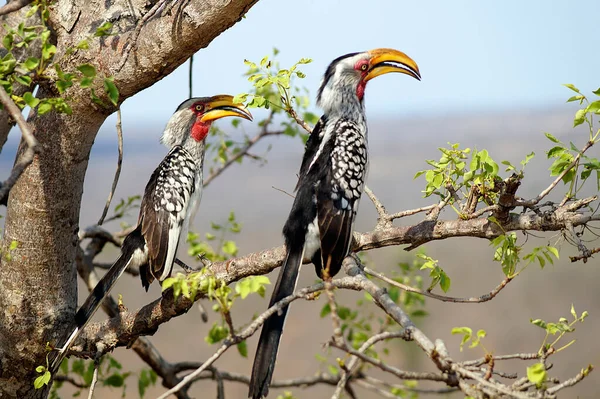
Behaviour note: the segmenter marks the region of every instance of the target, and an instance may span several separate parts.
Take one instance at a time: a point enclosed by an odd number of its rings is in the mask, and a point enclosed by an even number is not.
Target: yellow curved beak
[[[417,64],[409,57],[406,54],[394,49],[381,48],[368,51],[371,56],[369,67],[369,71],[367,75],[364,79],[365,82],[381,75],[394,72],[406,74],[418,80],[421,80],[421,76]]]
[[[240,117],[252,121],[252,115],[244,106],[233,102],[233,96],[227,95],[216,95],[218,96],[213,96],[207,104],[207,109],[200,119],[203,122],[207,122],[231,116]]]

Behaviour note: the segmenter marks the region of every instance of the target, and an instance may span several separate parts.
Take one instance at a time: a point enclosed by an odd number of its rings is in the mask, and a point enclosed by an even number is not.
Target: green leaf
[[[560,143],[560,142],[556,137],[549,133],[546,132],[544,133],[547,138],[551,141],[555,143]]]
[[[532,151],[530,154],[526,155],[526,157],[522,162],[521,160],[521,164],[523,167],[526,166],[535,155],[535,152]]]
[[[119,92],[116,86],[111,78],[105,78],[104,81],[104,87],[107,94],[113,105],[117,105],[119,97]]]
[[[226,338],[228,335],[228,331],[226,327],[216,322],[215,322],[212,327],[208,334],[205,338],[205,341],[210,344],[214,344],[219,342]]]
[[[41,100],[38,107],[38,113],[39,115],[43,115],[51,111],[52,109],[52,105],[46,100]]]
[[[326,303],[321,310],[320,315],[321,318],[323,318],[327,316],[327,315],[331,313],[331,308],[329,303]]]
[[[563,153],[568,150],[561,145],[562,146],[556,146],[547,151],[547,158],[557,157],[563,154]]]
[[[89,64],[83,64],[77,67],[77,68],[84,76],[92,78],[96,76],[96,71],[95,67]]]
[[[39,389],[48,384],[50,380],[51,376],[51,375],[50,371],[46,370],[43,374],[37,377],[34,381],[34,387],[35,389]]]
[[[56,52],[56,48],[53,44],[45,43],[42,47],[42,59],[47,60],[51,59],[53,57]]]
[[[575,115],[573,127],[575,127],[584,123],[585,119],[586,112],[585,109],[581,109],[577,111]]]
[[[571,97],[566,101],[568,102],[579,101],[585,98],[584,97],[583,95],[576,95]]]
[[[540,319],[536,319],[534,320],[530,320],[530,324],[531,323],[541,328],[545,329],[547,328],[547,324],[544,320]]]
[[[228,240],[223,243],[222,250],[225,253],[232,256],[236,256],[238,250],[237,246],[235,242],[230,240]]]
[[[533,365],[528,367],[527,368],[527,377],[530,382],[535,384],[537,388],[541,388],[542,384],[545,382],[547,374],[545,367],[542,363],[537,363]]]
[[[600,109],[600,101],[597,101],[590,103],[587,107],[585,111],[588,112],[599,113]]]
[[[462,352],[464,344],[466,343],[471,339],[472,335],[472,329],[468,327],[456,327],[451,330],[451,334],[453,335],[462,334],[463,336],[460,346],[460,351]]]
[[[72,81],[64,80],[58,80],[56,83],[56,85],[58,89],[61,94],[65,92],[67,89],[73,85]]]
[[[79,84],[81,88],[86,88],[90,87],[93,83],[94,78],[85,77],[84,78],[80,80]],[[233,119],[236,120],[238,119]]]
[[[14,35],[10,33],[5,36],[4,37],[2,41],[3,43],[4,48],[8,51],[9,51],[12,49],[14,41]]]
[[[32,78],[26,75],[15,75],[15,80],[22,85],[28,87],[30,86],[32,82]]]
[[[124,378],[122,374],[115,373],[110,376],[103,381],[103,385],[106,386],[118,387],[122,387],[124,383]]]
[[[559,257],[559,253],[558,249],[552,246],[546,246],[547,250],[553,254],[556,258],[556,259],[560,259]]]
[[[238,351],[242,357],[247,358],[248,356],[248,351],[246,341],[241,341],[241,342],[237,344],[237,347]]]
[[[29,71],[31,71],[35,69],[39,64],[39,59],[34,57],[29,57],[26,61],[22,63],[22,66]]]
[[[41,101],[37,98],[35,98],[31,92],[26,92],[25,94],[24,92],[23,98],[26,104],[32,108],[35,108],[40,102]]]
[[[100,37],[106,36],[110,35],[113,25],[111,22],[104,22],[101,26],[97,28],[93,36]]]
[[[89,43],[87,39],[85,39],[81,41],[76,45],[77,50],[78,49],[82,49],[86,50],[89,49]]]
[[[562,84],[566,87],[577,93],[581,93],[579,92],[581,91],[572,84]]]
[[[577,319],[578,317],[578,316],[574,308],[574,306],[572,303],[571,309],[570,311],[574,318]]]
[[[440,286],[444,293],[447,293],[450,288],[451,282],[451,280],[444,271],[441,271],[440,276]]]

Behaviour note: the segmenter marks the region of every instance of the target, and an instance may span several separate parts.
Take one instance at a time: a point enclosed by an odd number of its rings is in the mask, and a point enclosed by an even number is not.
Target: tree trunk
[[[10,192],[0,264],[0,398],[46,397],[48,389],[35,391],[33,387],[36,366],[45,365],[46,341],[54,344],[71,327],[77,302],[76,270],[74,264],[82,191],[90,152],[95,136],[107,116],[115,110],[113,106],[99,107],[92,102],[89,91],[74,86],[66,94],[74,113],[70,116],[53,112],[42,116],[32,113],[27,119],[41,147],[41,151]],[[135,49],[122,69],[118,70],[124,45],[130,40],[140,19],[154,5],[142,0],[112,3],[101,1],[59,1],[51,8],[50,25],[56,37],[57,59],[61,58],[66,50],[94,32],[96,27],[109,20],[113,23],[115,36],[91,39],[89,50],[79,50],[59,62],[64,71],[72,71],[79,65],[90,62],[102,75],[113,76],[122,101],[166,76],[198,50],[206,46],[219,34],[237,22],[257,0],[167,2],[165,8],[173,4],[172,9],[149,20],[142,28]],[[44,98],[57,96],[49,81],[39,88],[37,98]],[[18,152],[19,158],[24,152],[26,143],[22,142]],[[95,92],[102,93],[102,81]],[[10,251],[11,243],[16,243],[16,248]]]

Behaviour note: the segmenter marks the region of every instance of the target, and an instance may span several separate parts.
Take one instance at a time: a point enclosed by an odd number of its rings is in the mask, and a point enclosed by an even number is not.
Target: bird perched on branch
[[[228,95],[220,95],[212,97],[190,98],[181,104],[168,122],[160,141],[171,149],[150,177],[141,204],[137,226],[123,241],[120,256],[97,285],[76,314],[75,318],[77,326],[57,355],[51,367],[51,373],[56,372],[67,351],[93,315],[118,279],[129,266],[139,267],[142,284],[147,291],[151,283],[157,278],[161,282],[170,276],[176,256],[180,236],[185,236],[200,202],[203,184],[203,177],[202,173],[206,139],[212,122],[223,117],[234,116],[252,120],[251,114],[242,106],[233,102],[233,97]]]
[[[324,114],[314,128],[307,142],[296,188],[297,193],[291,211],[283,229],[287,253],[271,298],[269,308],[292,293],[295,288],[301,264],[305,257],[313,262],[317,275],[323,279],[331,278],[340,270],[343,259],[348,255],[352,239],[353,225],[366,178],[368,160],[367,141],[367,127],[363,100],[365,88],[368,81],[378,76],[393,72],[403,73],[420,80],[420,75],[417,64],[404,53],[391,49],[376,49],[367,52],[347,54],[336,59],[328,66],[317,95],[317,104],[323,109]],[[263,326],[254,360],[249,391],[249,398],[259,399],[267,395],[275,365],[277,353],[287,311],[285,306],[280,312],[272,315]]]

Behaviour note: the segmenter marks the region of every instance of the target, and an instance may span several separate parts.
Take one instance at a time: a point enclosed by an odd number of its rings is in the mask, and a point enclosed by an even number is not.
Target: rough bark
[[[66,94],[73,109],[72,116],[52,112],[43,116],[32,113],[28,120],[41,147],[41,152],[12,189],[9,197],[0,268],[0,396],[4,398],[46,397],[48,389],[35,391],[32,382],[36,375],[35,366],[45,364],[45,344],[61,337],[72,323],[77,297],[75,261],[80,206],[84,179],[91,147],[98,130],[106,117],[117,108],[111,106],[99,107],[92,102],[88,91],[73,87]],[[71,71],[84,62],[93,64],[101,74],[114,77],[122,101],[154,83],[171,72],[199,49],[205,47],[219,34],[237,22],[257,0],[176,2],[171,9],[149,20],[142,28],[134,51],[119,71],[123,46],[134,33],[139,20],[154,4],[144,1],[114,2],[61,0],[51,10],[50,24],[55,36],[58,60],[70,48],[92,33],[105,21],[113,22],[116,35],[90,41],[90,49],[60,59],[62,70]],[[37,98],[57,96],[48,82],[40,87]],[[17,248],[7,253],[12,241],[17,243]],[[17,156],[23,156],[23,142]]]

